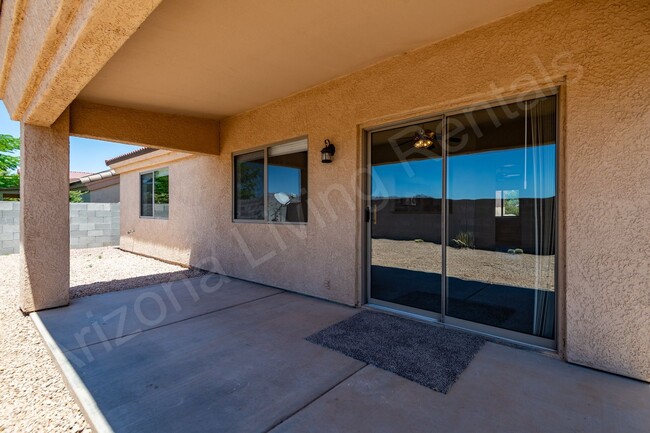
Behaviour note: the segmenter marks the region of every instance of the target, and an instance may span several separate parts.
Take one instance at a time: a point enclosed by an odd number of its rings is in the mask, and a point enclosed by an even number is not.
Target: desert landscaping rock
[[[0,432],[12,433],[39,432],[91,432],[80,410],[69,393],[57,369],[30,318],[22,314],[17,307],[18,273],[18,254],[0,256],[0,369]],[[71,250],[71,298],[138,287],[199,275],[203,271],[192,270],[125,252],[113,247]]]
[[[482,281],[487,283],[521,287],[554,290],[554,256],[537,256],[530,254],[511,254],[504,252],[497,252],[474,249],[465,249],[447,248],[448,276],[467,280]],[[372,264],[381,266],[392,267],[417,271],[441,273],[441,244],[411,240],[372,239]]]
[[[71,298],[75,298],[97,294],[140,287],[203,275],[204,271],[193,269],[187,269],[180,266],[126,252],[114,247],[71,250],[71,273],[70,278]]]

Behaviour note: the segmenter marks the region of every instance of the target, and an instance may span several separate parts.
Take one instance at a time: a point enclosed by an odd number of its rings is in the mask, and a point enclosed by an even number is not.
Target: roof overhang
[[[398,2],[378,2],[370,0],[337,0],[316,2],[274,1],[153,0],[137,2],[126,0],[68,1],[4,0],[0,7],[0,95],[13,119],[34,125],[49,126],[71,105],[71,135],[125,142],[146,146],[209,154],[219,154],[219,120],[304,90],[417,48],[485,24],[541,3],[546,0],[495,0],[486,8],[482,0],[410,0]],[[199,132],[191,142],[182,139],[188,129]]]
[[[530,7],[545,0],[494,0],[486,8],[484,0],[410,0],[406,1],[340,0],[298,2],[291,0],[260,1],[256,0],[221,1],[206,0],[165,0],[81,92],[80,99],[108,105],[219,119],[240,113],[380,62],[386,59],[485,24]]]

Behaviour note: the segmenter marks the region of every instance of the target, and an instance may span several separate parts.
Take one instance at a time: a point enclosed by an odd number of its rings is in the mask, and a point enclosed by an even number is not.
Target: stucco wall
[[[562,174],[564,270],[560,269],[561,289],[566,298],[566,312],[560,310],[560,347],[570,361],[650,381],[650,247],[650,177],[648,171],[650,151],[650,3],[643,1],[559,1],[532,8],[525,12],[385,61],[369,68],[223,121],[221,125],[222,154],[217,157],[192,157],[170,166],[170,217],[168,221],[137,219],[137,172],[122,176],[122,247],[349,304],[361,303],[361,203],[358,172],[361,166],[362,128],[426,113],[434,113],[512,95],[541,86],[561,84],[562,156],[559,166]],[[232,223],[231,152],[304,135],[309,136],[309,223],[303,227]],[[321,164],[319,151],[326,137],[338,146],[333,164]],[[213,264],[203,262],[211,256]]]
[[[83,199],[92,203],[120,203],[120,193],[119,182],[118,184],[110,185],[109,186],[88,191],[87,195]]]

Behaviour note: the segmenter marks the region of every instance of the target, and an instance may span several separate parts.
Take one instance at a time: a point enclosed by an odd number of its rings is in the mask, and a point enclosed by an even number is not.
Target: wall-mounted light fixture
[[[332,162],[332,158],[335,152],[335,148],[334,144],[332,144],[328,138],[324,142],[325,146],[324,147],[321,151],[321,159],[322,163],[330,163]]]
[[[427,148],[433,145],[435,134],[433,131],[421,129],[415,134],[414,139],[414,148]]]

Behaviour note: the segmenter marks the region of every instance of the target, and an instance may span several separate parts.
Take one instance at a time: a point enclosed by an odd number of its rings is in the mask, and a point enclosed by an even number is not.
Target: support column
[[[20,247],[21,275],[19,304],[22,311],[29,312],[67,305],[69,301],[69,273],[70,269],[69,222],[69,108],[49,127],[40,127],[21,123],[20,220],[21,243]]]

